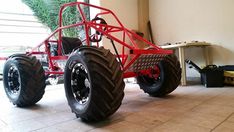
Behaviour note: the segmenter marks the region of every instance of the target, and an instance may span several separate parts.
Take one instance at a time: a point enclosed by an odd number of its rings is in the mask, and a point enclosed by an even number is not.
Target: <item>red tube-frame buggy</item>
[[[111,115],[120,107],[124,94],[124,85],[123,78],[136,77],[141,89],[145,92],[152,96],[164,96],[176,89],[180,82],[181,74],[180,64],[177,59],[173,54],[171,50],[164,50],[139,36],[132,31],[124,27],[118,18],[111,10],[81,2],[66,3],[60,8],[59,17],[59,28],[55,31],[39,45],[30,52],[23,54],[16,54],[9,57],[4,67],[3,77],[4,81],[4,87],[7,95],[12,103],[20,107],[33,105],[41,99],[44,93],[46,76],[57,75],[64,75],[64,83],[67,100],[69,105],[76,116],[88,121],[97,121],[102,120]],[[81,21],[70,25],[63,25],[62,15],[65,8],[75,6],[79,12],[82,19]],[[63,29],[73,28],[82,26],[85,31],[85,40],[63,36]],[[81,6],[87,6],[91,8],[95,8],[100,10],[92,20],[87,20]],[[114,53],[107,49],[99,45],[103,36],[110,40]],[[116,21],[116,25],[110,25],[102,18],[107,15],[111,16]],[[46,56],[46,62],[49,67],[48,71],[43,69],[43,63],[39,60],[41,56]],[[140,49],[138,44],[135,39],[149,46],[147,49]],[[120,45],[117,48],[116,43]],[[121,46],[121,50],[117,49]],[[62,65],[61,63],[67,64]]]

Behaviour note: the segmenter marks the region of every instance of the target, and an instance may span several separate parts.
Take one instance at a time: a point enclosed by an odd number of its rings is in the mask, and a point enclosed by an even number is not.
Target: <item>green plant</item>
[[[71,2],[75,2],[78,0],[23,0],[21,1],[31,8],[34,14],[41,23],[45,25],[52,31],[56,30],[58,28],[59,10],[61,5],[65,3]],[[68,25],[76,23],[79,21],[81,21],[81,18],[79,12],[78,12],[76,7],[75,6],[73,7],[69,7],[65,9],[63,15],[62,14],[63,20],[63,25]],[[71,28],[63,30],[63,34],[64,36],[73,37],[79,37],[83,38],[84,36],[84,32],[83,27],[79,26],[81,27]],[[87,18],[88,20],[89,18],[89,8],[87,7],[83,7],[84,12]],[[86,2],[88,2],[88,0],[83,0]]]

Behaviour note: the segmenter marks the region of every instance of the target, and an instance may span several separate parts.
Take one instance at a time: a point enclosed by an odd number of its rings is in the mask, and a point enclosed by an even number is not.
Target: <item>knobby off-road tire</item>
[[[67,62],[65,69],[64,83],[65,87],[66,96],[70,107],[73,112],[84,121],[89,122],[100,121],[108,117],[118,110],[121,104],[122,100],[124,96],[124,90],[125,84],[123,80],[123,73],[120,67],[120,65],[116,58],[110,51],[103,48],[92,47],[82,46],[71,54]]]
[[[167,55],[158,65],[158,67],[160,71],[160,74],[158,78],[157,79],[148,77],[149,76],[139,76],[137,77],[137,81],[140,87],[143,91],[147,93],[151,96],[160,97],[164,96],[170,93],[176,89],[180,83],[181,77],[181,71],[180,64],[176,56],[174,55]]]
[[[19,107],[24,107],[33,105],[36,103],[43,97],[46,85],[45,82],[45,76],[44,71],[40,62],[34,57],[21,54],[17,54],[9,57],[4,66],[3,73],[3,81],[5,92],[11,102],[15,105]]]

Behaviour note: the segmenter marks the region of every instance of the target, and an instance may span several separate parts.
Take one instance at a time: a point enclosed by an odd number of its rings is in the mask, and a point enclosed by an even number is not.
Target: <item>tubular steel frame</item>
[[[63,55],[62,52],[62,30],[79,26],[84,26],[85,30],[86,39],[81,42],[87,41],[86,42],[86,43],[89,47],[91,44],[89,37],[90,38],[89,32],[91,28],[99,32],[104,36],[105,36],[110,39],[119,44],[122,45],[122,50],[118,57],[123,61],[119,62],[122,63],[122,69],[124,72],[124,78],[133,77],[137,76],[138,74],[134,72],[131,72],[127,71],[130,66],[143,54],[164,54],[164,55],[173,53],[172,50],[164,50],[152,43],[139,36],[135,33],[124,27],[123,25],[117,17],[111,10],[97,6],[86,3],[80,2],[71,2],[73,3],[68,3],[61,6],[59,13],[59,27],[47,38],[40,44],[32,50],[33,51],[26,54],[31,55],[39,55],[46,54],[48,58],[49,68],[51,70],[45,73],[50,74],[64,74],[64,72],[60,70],[58,70],[58,68],[53,62],[53,61],[58,60],[67,60],[69,56],[67,55]],[[85,16],[81,6],[85,6],[95,8],[100,10],[101,12],[96,14],[96,18],[105,15],[110,15],[114,17],[114,18],[117,22],[118,26],[97,23],[93,21],[88,21]],[[74,24],[63,26],[63,21],[62,16],[63,12],[67,7],[71,7],[72,6],[76,6],[81,16],[82,20],[82,21]],[[51,56],[49,45],[50,41],[58,44],[58,56]],[[133,39],[133,37],[136,39],[145,43],[150,47],[154,49],[155,50],[150,50],[140,49],[137,44]],[[122,39],[120,39],[110,34],[112,33],[122,33]],[[45,47],[45,51],[41,52],[35,50],[44,45]],[[57,33],[58,35],[58,40],[51,40]],[[132,53],[126,54],[125,52],[127,48]],[[97,41],[96,44],[98,48],[99,46],[98,42]],[[130,59],[130,54],[135,57],[131,58]],[[130,43],[127,43],[126,40],[130,41]],[[104,27],[107,30],[103,30]]]

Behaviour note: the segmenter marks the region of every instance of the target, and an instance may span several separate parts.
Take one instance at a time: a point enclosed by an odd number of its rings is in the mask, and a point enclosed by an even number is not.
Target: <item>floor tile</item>
[[[221,88],[206,88],[201,85],[185,86],[180,86],[172,93],[162,98],[152,97],[142,91],[137,84],[126,84],[125,95],[122,104],[116,113],[115,113],[107,119],[101,122],[88,124],[83,122],[72,113],[65,97],[63,85],[49,86],[46,88],[46,92],[41,101],[38,102],[37,105],[27,108],[17,108],[10,103],[5,95],[1,83],[0,86],[0,107],[1,105],[0,114],[0,132],[25,132],[29,131],[42,132],[69,132],[73,131],[84,132],[88,131],[95,132],[120,132],[124,131],[133,132],[188,132],[209,132],[213,130],[216,132],[234,131],[234,88],[229,87]]]
[[[53,131],[51,132],[55,131],[54,132],[58,131],[61,132],[59,131],[64,132],[74,132],[72,131],[77,132],[75,131],[79,132],[78,131],[82,132],[94,129],[95,128],[91,125],[86,124],[82,122],[78,119],[74,119],[74,120],[65,121],[61,123],[55,124],[51,126],[41,129],[39,129],[35,132],[46,132],[46,131],[50,132]]]
[[[120,122],[114,123],[104,127],[100,128],[93,129],[90,131],[88,132],[125,132],[123,131],[132,132],[143,132],[147,130],[147,127],[145,127],[141,125],[136,124],[126,121],[122,121]]]
[[[49,126],[63,122],[72,120],[76,119],[76,118],[75,114],[74,114],[69,111],[65,112],[61,112],[45,116],[40,117],[35,120],[37,120],[48,126]]]
[[[11,109],[13,109],[14,112],[14,109],[15,109],[15,112],[10,113],[12,114],[5,114],[5,115],[0,117],[4,122],[8,124],[12,124],[24,121],[29,120],[36,118],[43,116],[42,115],[36,112],[28,110],[29,111],[20,112],[19,113],[17,109],[14,108]]]
[[[13,132],[26,132],[35,130],[46,127],[46,125],[41,122],[40,122],[36,120],[29,120],[20,122],[11,124],[8,125],[12,128]]]
[[[204,113],[211,114],[219,116],[226,117],[233,113],[234,111],[234,107],[224,106],[221,107],[220,105],[215,105],[203,104],[201,105],[200,105],[196,107],[193,109],[192,110],[193,112]]]
[[[162,125],[153,128],[148,130],[148,132],[210,132],[211,129],[206,128],[193,125],[186,124],[180,123],[178,123],[170,121],[171,122],[167,122]]]
[[[160,117],[155,116],[154,113],[151,113],[147,111],[145,112],[141,111],[143,112],[138,112],[125,117],[124,120],[135,124],[149,128],[151,128],[162,124],[163,122],[157,119]]]
[[[211,114],[205,113],[188,112],[181,116],[177,116],[179,117],[172,119],[173,122],[175,122],[183,124],[187,124],[199,126],[206,128],[212,129],[216,127],[221,122],[225,120],[227,118],[225,117],[219,116]]]

